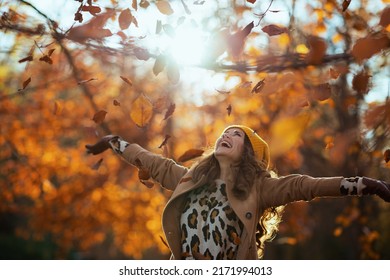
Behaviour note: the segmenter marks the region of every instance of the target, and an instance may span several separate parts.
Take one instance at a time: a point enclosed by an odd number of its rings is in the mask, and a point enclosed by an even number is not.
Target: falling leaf
[[[191,12],[188,7],[183,0],[181,0],[181,2],[185,11],[187,15],[191,15]]]
[[[48,52],[48,56],[51,57],[51,56],[55,50],[56,49],[50,49]]]
[[[255,85],[251,91],[251,93],[256,93],[256,94],[260,92],[263,88],[265,84],[265,79],[260,80],[256,85]]]
[[[385,34],[377,33],[379,34],[371,34],[364,38],[358,39],[352,49],[352,54],[357,61],[359,63],[366,59],[371,58],[374,54],[378,53],[383,49],[385,49],[389,47],[390,43],[390,38]]]
[[[137,0],[132,0],[132,8],[137,11],[138,7],[137,2]]]
[[[150,58],[150,54],[147,50],[142,48],[137,47],[133,49],[134,52],[134,56],[135,55],[137,59],[146,61]]]
[[[23,90],[28,86],[31,81],[31,77],[30,77],[24,81],[22,85],[22,88],[20,89],[18,89],[18,91],[22,91]]]
[[[214,89],[219,93],[222,94],[228,94],[232,91],[224,90]]]
[[[232,111],[232,107],[230,103],[226,109],[228,113],[228,116],[230,116]]]
[[[248,0],[246,1],[252,4],[253,4],[257,1],[255,0]]]
[[[142,128],[146,126],[149,122],[153,114],[153,106],[149,99],[143,94],[140,94],[133,102],[131,108],[130,116],[133,121],[137,126]]]
[[[202,5],[206,2],[203,0],[197,0],[192,4],[197,5]]]
[[[59,101],[55,101],[54,103],[54,107],[53,114],[56,115],[60,115],[61,111],[62,111],[62,107]]]
[[[145,9],[151,4],[149,2],[145,0],[141,0],[141,3],[140,1],[139,6]]]
[[[169,118],[174,112],[176,107],[175,103],[171,103],[166,113],[165,114],[163,121],[164,120],[165,120]]]
[[[116,106],[120,106],[121,105],[119,101],[115,99],[113,101],[113,105]]]
[[[168,79],[171,83],[176,84],[180,81],[180,73],[178,64],[174,61],[170,61],[167,68],[167,73]]]
[[[19,60],[18,63],[22,63],[28,61],[33,61],[33,57],[34,56],[30,55],[24,58]]]
[[[197,149],[190,149],[188,150],[178,158],[178,162],[185,162],[198,157],[202,155],[204,152],[203,150]]]
[[[152,188],[154,185],[154,183],[148,180],[140,180],[140,182],[146,186],[148,188]]]
[[[96,78],[89,78],[91,79],[79,81],[78,84],[79,85],[90,82],[90,81],[97,80]]]
[[[252,81],[245,81],[243,82],[237,87],[242,88],[247,88],[251,87],[252,83]]]
[[[308,64],[313,65],[317,65],[321,64],[326,53],[327,46],[325,40],[321,38],[314,36],[309,36],[307,40],[308,42],[310,51],[306,54],[306,58],[305,59]]]
[[[84,11],[88,11],[91,15],[95,15],[101,12],[101,8],[97,6],[94,6],[90,5],[88,6],[83,6],[81,10]]]
[[[121,30],[125,30],[125,29],[129,28],[130,25],[133,19],[133,17],[129,8],[126,9],[121,11],[121,12],[118,19]]]
[[[75,14],[74,19],[74,21],[78,21],[80,24],[83,20],[83,16],[78,10]]]
[[[138,174],[138,178],[141,180],[146,180],[150,179],[150,174],[148,169],[142,166],[138,167],[139,169]]]
[[[352,86],[355,91],[359,94],[365,94],[368,92],[369,88],[369,80],[371,76],[366,72],[365,71],[361,71],[361,72],[354,76],[353,80],[352,81]]]
[[[119,77],[125,82],[131,86],[133,85],[131,80],[125,77],[121,76]]]
[[[271,24],[262,28],[262,31],[266,33],[270,36],[274,36],[282,34],[287,32],[289,30],[285,27],[282,27],[277,25]]]
[[[100,124],[103,122],[106,116],[107,112],[104,110],[100,110],[99,112],[95,113],[95,114],[92,119],[95,123]]]
[[[234,58],[236,58],[240,56],[243,51],[245,43],[245,41],[247,37],[250,33],[254,26],[254,22],[252,21],[251,23],[246,26],[241,30],[240,30],[235,33],[230,35],[226,38],[229,54]]]
[[[91,168],[91,169],[96,170],[98,170],[100,167],[103,161],[103,158],[99,159]]]
[[[390,149],[387,149],[384,153],[384,159],[387,164],[390,160]]]
[[[42,56],[39,60],[42,61],[43,61],[51,65],[52,63],[53,65],[53,62],[51,58],[47,55]]]
[[[351,2],[351,0],[344,0],[342,4],[342,11],[345,12],[348,8]]]
[[[169,135],[165,135],[165,137],[163,141],[159,146],[158,148],[161,148],[167,144],[168,140],[171,136]]]
[[[156,34],[159,34],[162,30],[162,24],[161,20],[157,20],[156,25]]]
[[[167,243],[161,235],[159,236],[163,244],[169,249],[170,249]]]
[[[388,6],[388,7],[384,9],[381,15],[379,24],[384,28],[388,28],[387,27],[390,23],[390,6]]]
[[[168,1],[162,0],[156,2],[156,5],[158,9],[161,13],[166,15],[170,15],[174,12],[171,7]]]
[[[165,55],[161,54],[156,59],[155,63],[153,67],[153,72],[156,76],[163,71],[166,65],[166,59]]]

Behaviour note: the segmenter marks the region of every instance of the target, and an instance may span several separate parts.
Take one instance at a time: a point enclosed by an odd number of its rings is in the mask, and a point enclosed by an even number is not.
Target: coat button
[[[246,214],[246,218],[249,219],[253,218],[252,217],[252,213],[248,212]]]

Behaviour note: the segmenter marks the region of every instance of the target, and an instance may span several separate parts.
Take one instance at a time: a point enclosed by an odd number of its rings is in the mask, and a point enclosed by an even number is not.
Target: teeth
[[[225,147],[231,148],[231,144],[225,141],[223,141],[222,140],[221,145]]]

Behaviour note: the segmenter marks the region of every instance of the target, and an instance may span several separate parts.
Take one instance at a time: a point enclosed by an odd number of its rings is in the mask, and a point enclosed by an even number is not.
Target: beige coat
[[[302,200],[308,201],[317,197],[336,196],[340,196],[340,184],[342,177],[320,178],[315,178],[303,175],[291,175],[277,178],[273,178],[269,176],[260,176],[256,178],[255,182],[250,194],[247,199],[243,201],[239,200],[232,194],[234,169],[226,183],[227,187],[227,196],[232,208],[244,225],[244,227],[241,237],[241,242],[238,248],[237,259],[257,259],[257,251],[255,238],[256,226],[264,210],[272,206],[277,206],[284,205],[290,202]],[[173,259],[181,259],[181,241],[180,218],[182,211],[182,206],[185,199],[185,194],[194,189],[203,186],[206,181],[204,175],[199,182],[193,181],[191,176],[192,170],[177,164],[172,160],[150,152],[135,144],[130,144],[125,150],[122,156],[125,160],[131,164],[135,164],[136,160],[140,161],[144,167],[148,168],[153,179],[160,183],[162,187],[173,191],[172,195],[165,208],[162,215],[162,224],[167,242],[171,250]]]

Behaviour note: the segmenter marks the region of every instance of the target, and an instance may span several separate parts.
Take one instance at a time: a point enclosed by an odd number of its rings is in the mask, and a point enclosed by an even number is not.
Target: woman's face
[[[233,163],[238,163],[241,159],[242,154],[244,147],[244,143],[245,135],[244,131],[238,128],[231,128],[227,130],[217,139],[214,151],[214,154],[219,161],[229,161]]]

